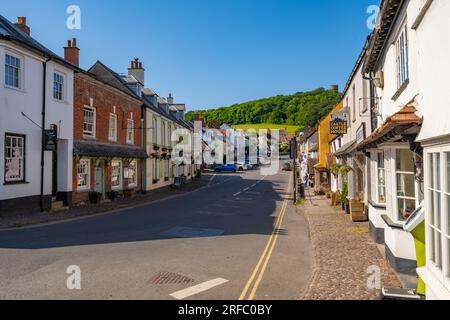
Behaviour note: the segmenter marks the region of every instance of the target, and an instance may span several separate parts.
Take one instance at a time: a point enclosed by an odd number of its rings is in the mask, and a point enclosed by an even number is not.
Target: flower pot
[[[357,201],[353,201],[351,202],[350,203],[350,212],[351,218],[353,222],[364,222],[368,220],[368,218],[365,208],[366,210],[364,203],[362,203]]]
[[[118,193],[115,191],[111,191],[107,193],[107,198],[112,201],[115,201],[117,197]]]
[[[132,198],[134,194],[133,190],[125,190],[123,193],[125,198]]]
[[[90,192],[89,195],[89,201],[93,204],[95,204],[99,203],[102,197],[102,195],[100,193],[96,192]]]

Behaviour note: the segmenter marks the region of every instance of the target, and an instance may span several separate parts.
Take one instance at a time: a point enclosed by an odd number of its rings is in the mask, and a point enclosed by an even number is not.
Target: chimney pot
[[[27,18],[25,17],[18,17],[16,22],[15,25],[25,33],[28,35],[30,35],[31,30],[30,29],[27,25]]]
[[[67,41],[68,46],[64,48],[64,57],[66,61],[78,67],[79,65],[79,49],[77,46],[77,42],[76,38],[73,38],[73,40],[68,40],[68,43]]]

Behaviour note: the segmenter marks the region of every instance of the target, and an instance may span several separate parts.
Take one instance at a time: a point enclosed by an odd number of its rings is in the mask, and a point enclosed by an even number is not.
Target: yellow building
[[[331,151],[330,148],[330,142],[337,137],[334,135],[330,134],[330,129],[331,115],[337,113],[343,109],[343,101],[340,101],[326,117],[319,122],[318,127],[318,146],[319,150],[318,163],[315,167],[315,191],[317,192],[322,190],[325,191],[330,191],[330,172],[328,166],[328,157]]]

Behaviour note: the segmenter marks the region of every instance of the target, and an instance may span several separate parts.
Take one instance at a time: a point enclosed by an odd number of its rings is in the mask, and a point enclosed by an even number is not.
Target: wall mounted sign
[[[347,134],[348,130],[348,124],[346,116],[343,114],[333,114],[332,116],[331,114],[330,129],[330,134],[337,135],[343,135]]]
[[[51,129],[49,130],[44,130],[44,150],[47,151],[56,151],[57,149],[57,129]]]
[[[362,123],[360,127],[358,129],[356,133],[356,142],[358,145],[363,142],[366,138],[366,124],[364,123]]]

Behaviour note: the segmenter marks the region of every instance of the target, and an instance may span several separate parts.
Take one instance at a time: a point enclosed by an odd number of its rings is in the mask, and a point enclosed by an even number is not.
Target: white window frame
[[[387,162],[385,158],[385,154],[383,150],[377,150],[371,152],[371,162],[372,164],[371,168],[373,168],[372,175],[374,183],[372,185],[372,189],[371,195],[372,201],[378,205],[383,205],[383,206],[387,204],[387,197],[386,188],[387,190],[386,181],[387,177],[386,168],[386,164]],[[384,202],[380,202],[380,194],[379,175],[381,169],[384,175],[384,190],[385,198]],[[384,161],[384,168],[379,168],[379,156],[382,156]]]
[[[4,57],[5,61],[4,62],[4,84],[6,88],[16,89],[17,90],[21,90],[23,87],[23,82],[24,58],[8,51],[6,51]],[[17,77],[18,86],[7,84],[7,80],[6,78],[8,66],[10,68],[17,69],[18,74]],[[15,65],[9,64],[7,66],[6,59],[7,55],[19,61],[19,68]]]
[[[120,160],[112,160],[111,163],[111,189],[116,191],[117,190],[122,190],[123,188],[123,168],[122,161]],[[119,168],[120,168],[119,181],[119,185],[117,186],[113,186],[113,167],[117,167],[116,166],[117,163]]]
[[[162,120],[161,123],[161,144],[162,146],[166,146],[166,125],[164,120]]]
[[[395,42],[395,59],[397,74],[397,89],[400,89],[409,79],[409,44],[408,29],[407,24],[405,21],[400,29],[400,32]]]
[[[137,185],[137,162],[138,161],[134,160],[130,162],[128,168],[128,177],[127,175],[128,181],[128,187],[136,187]],[[131,172],[134,171],[134,180],[132,181],[130,181],[130,176],[131,176],[130,172]]]
[[[398,199],[404,199],[415,200],[415,208],[419,205],[418,201],[419,197],[419,188],[417,183],[414,179],[415,198],[400,196],[398,196],[397,187],[397,174],[412,174],[409,172],[397,171],[396,164],[396,156],[397,150],[410,150],[408,144],[398,145],[391,147],[387,148],[383,148],[385,155],[386,189],[386,202],[387,212],[393,222],[403,225],[405,222],[404,218],[400,219],[398,209]]]
[[[157,117],[155,116],[153,116],[152,123],[152,141],[154,144],[158,144],[157,133],[157,122],[158,124]]]
[[[118,134],[117,125],[117,115],[114,113],[110,113],[109,118],[109,126],[108,137],[109,141],[113,142],[117,142],[117,132]],[[115,126],[111,127],[111,121],[113,121],[114,125]]]
[[[83,135],[84,137],[95,138],[96,136],[96,109],[95,107],[85,106],[83,108]],[[93,118],[92,131],[89,131],[85,130],[85,126],[86,122],[85,113],[86,109],[91,112],[93,113],[92,120]]]
[[[65,82],[66,77],[65,74],[62,73],[58,71],[54,71],[53,80],[53,99],[59,102],[61,102],[65,101],[65,86],[66,80]],[[59,85],[60,87],[61,92],[60,93],[61,97],[54,96],[57,94],[56,88],[57,90],[56,85]],[[57,78],[58,76],[61,80],[62,78],[62,82],[57,82]]]
[[[447,180],[448,171],[446,153],[450,153],[450,145],[440,147],[426,148],[424,152],[424,165],[425,179],[424,183],[426,216],[425,220],[426,230],[426,267],[447,290],[450,290],[450,216],[449,212],[450,192],[450,186]],[[436,264],[430,253],[434,251],[434,257],[436,256],[435,237],[436,232],[441,234],[440,253],[442,261],[440,267]],[[437,213],[432,209],[435,207],[434,201],[437,199],[429,197],[431,192],[440,194],[440,228],[436,224]],[[430,154],[440,154],[439,164],[433,156],[434,163],[432,168],[430,165]],[[436,169],[436,165],[440,166],[439,174]],[[432,175],[430,175],[430,170],[434,168]],[[439,181],[440,186],[438,187],[436,182]],[[431,178],[435,182],[433,186]]]
[[[80,159],[77,165],[77,191],[89,191],[91,188],[91,163],[90,159]],[[80,183],[79,175],[81,174],[86,175],[85,181],[85,185],[80,186],[79,181]],[[87,172],[80,172],[80,167],[83,163],[86,170],[87,168]]]
[[[26,136],[24,135],[10,133],[6,133],[5,136],[4,161],[4,179],[5,183],[14,183],[25,182],[25,175],[26,153]],[[6,169],[8,161],[12,161],[13,160],[19,160],[19,176],[12,178],[7,178],[6,174],[8,170]],[[19,154],[18,156],[13,154],[17,150],[13,150],[13,143],[14,139],[16,142],[16,148],[18,148]],[[12,156],[8,156],[8,149],[10,149]],[[7,143],[8,140],[11,141],[11,145],[9,147]],[[18,145],[21,140],[21,146]]]
[[[127,144],[134,144],[135,136],[134,138],[134,133],[135,123],[133,119],[127,119],[127,125],[126,136],[126,140]]]

